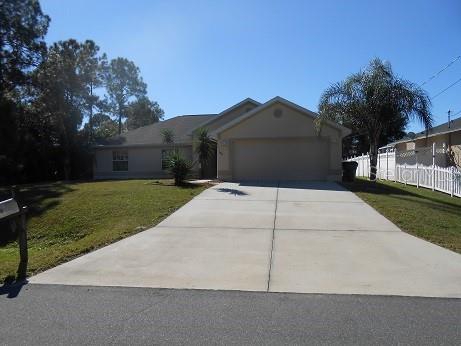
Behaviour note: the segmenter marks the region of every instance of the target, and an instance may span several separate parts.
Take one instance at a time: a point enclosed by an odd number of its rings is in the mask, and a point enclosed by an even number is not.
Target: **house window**
[[[162,170],[164,170],[168,169],[168,159],[169,155],[174,151],[171,149],[163,149],[161,155],[161,164]]]
[[[128,152],[126,151],[114,151],[112,152],[113,156],[113,171],[128,171]]]

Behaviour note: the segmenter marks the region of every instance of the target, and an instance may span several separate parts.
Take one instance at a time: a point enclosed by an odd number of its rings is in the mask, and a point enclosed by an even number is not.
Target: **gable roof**
[[[195,128],[190,131],[191,134],[200,127],[207,126],[208,126],[219,119],[220,119],[229,113],[241,106],[248,103],[252,104],[257,107],[261,105],[261,103],[251,98],[247,98],[230,107],[221,112],[215,117],[211,118],[204,123]]]
[[[279,103],[296,110],[303,114],[315,119],[318,117],[318,114],[298,105],[279,96],[276,96],[270,100],[265,103],[260,105],[252,110],[229,122],[214,131],[213,131],[212,135],[216,135],[230,128],[235,126],[245,120],[253,116],[263,110],[277,103]],[[325,120],[326,124],[341,131],[342,135],[345,136],[351,132],[351,130],[341,125],[331,121]]]
[[[461,131],[461,117],[450,121],[450,127],[448,127],[448,122],[443,123],[428,130],[427,137],[431,137],[435,136],[449,133],[454,132]],[[426,138],[426,131],[422,131],[415,134],[415,136],[405,136],[401,139],[397,141],[388,144],[387,146],[392,146],[400,143],[411,142],[418,139]]]
[[[95,147],[120,146],[135,146],[156,145],[160,145],[164,144],[161,132],[164,129],[171,129],[175,135],[175,143],[180,144],[187,143],[191,143],[191,139],[189,135],[190,130],[211,119],[217,116],[214,114],[204,114],[202,115],[182,115],[132,130],[126,132],[100,141]]]

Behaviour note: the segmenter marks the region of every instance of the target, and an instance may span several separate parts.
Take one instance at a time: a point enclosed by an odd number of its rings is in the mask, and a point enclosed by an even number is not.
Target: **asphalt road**
[[[28,284],[19,289],[0,288],[0,345],[84,345],[109,344],[139,345],[168,344],[263,344],[267,345],[298,344],[339,344],[344,345],[401,344],[428,345],[459,344],[461,340],[461,299],[378,296],[271,293],[228,291],[186,290],[138,288],[68,286]]]

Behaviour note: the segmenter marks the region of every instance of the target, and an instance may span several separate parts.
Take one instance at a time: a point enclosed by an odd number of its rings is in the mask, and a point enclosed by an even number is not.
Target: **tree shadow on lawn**
[[[208,184],[196,184],[187,182],[183,182],[183,183],[179,185],[175,185],[173,180],[169,181],[171,180],[164,181],[154,180],[156,181],[152,181],[146,182],[146,185],[158,186],[163,187],[175,187],[185,189],[192,189],[199,188],[203,186],[208,186]]]
[[[16,198],[22,206],[27,206],[27,218],[38,216],[60,204],[59,199],[63,194],[76,190],[68,184],[57,182],[59,183],[39,184],[31,184],[18,186],[18,189]],[[0,246],[4,246],[16,240],[16,235],[12,233],[8,222],[0,222]],[[0,187],[0,200],[2,200],[11,198],[11,187]]]
[[[58,183],[40,184],[31,184],[19,186],[18,187],[17,199],[21,205],[26,205],[28,208],[28,214],[31,216],[37,216],[57,205],[59,203],[55,200],[64,194],[76,190],[70,186],[72,185],[67,183],[57,182]],[[11,187],[0,187],[0,200],[11,198]],[[54,199],[53,201],[45,202],[48,199]]]
[[[406,190],[397,186],[391,186],[387,184],[362,180],[357,180],[354,182],[344,182],[341,184],[353,192],[366,193],[377,195],[394,195],[399,199],[409,201],[442,211],[454,214],[458,217],[461,213],[461,203],[446,201],[447,195],[437,191],[433,191],[423,188],[422,189],[427,190],[427,194],[419,194]],[[426,195],[429,194],[435,194],[434,197],[428,196]],[[436,196],[440,193],[440,197]]]

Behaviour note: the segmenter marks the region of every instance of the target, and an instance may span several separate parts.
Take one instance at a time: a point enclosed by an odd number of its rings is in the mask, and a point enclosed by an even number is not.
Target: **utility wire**
[[[461,59],[461,55],[455,58],[446,66],[432,76],[427,80],[418,86],[420,86],[421,87],[429,82],[434,79],[444,71],[447,69],[457,61],[460,59]]]
[[[461,110],[458,111],[452,115],[450,116],[455,116],[461,113]]]
[[[452,87],[460,82],[461,82],[461,78],[459,78],[459,79],[441,91],[431,98],[432,100],[440,95]]]

